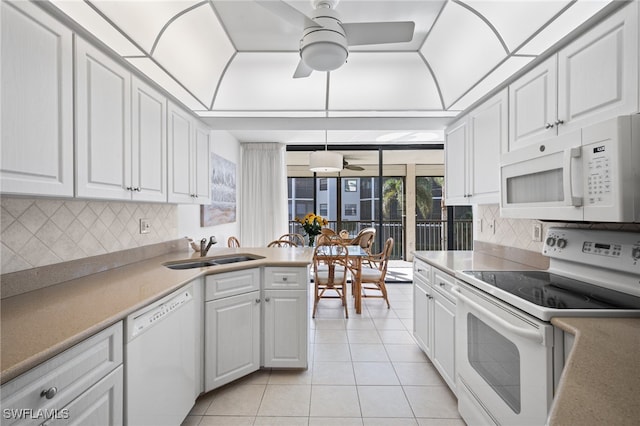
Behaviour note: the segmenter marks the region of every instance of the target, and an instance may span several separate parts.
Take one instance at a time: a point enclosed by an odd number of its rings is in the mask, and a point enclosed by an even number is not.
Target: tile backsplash
[[[499,205],[479,205],[474,212],[474,218],[475,239],[481,241],[509,247],[514,247],[539,253],[541,252],[543,243],[534,241],[532,239],[533,228],[534,224],[542,224],[542,236],[544,237],[548,228],[553,227],[571,227],[595,229],[622,230],[627,231],[640,232],[640,224],[622,224],[614,223],[608,224],[602,223],[594,224],[582,223],[550,222],[526,219],[513,219],[500,217]],[[478,224],[478,220],[482,220],[482,230]],[[494,224],[495,230],[496,231],[489,225]]]
[[[177,205],[166,204],[65,199],[45,199],[2,196],[0,200],[0,208],[1,274],[14,272],[31,268],[153,244],[176,239],[178,232]],[[139,222],[141,218],[149,219],[151,226],[150,232],[146,234],[139,234]]]

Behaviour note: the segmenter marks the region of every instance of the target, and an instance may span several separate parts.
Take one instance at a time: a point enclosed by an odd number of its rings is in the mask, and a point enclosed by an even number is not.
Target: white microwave
[[[640,222],[640,114],[622,116],[611,119],[502,155],[500,168],[501,196],[500,210],[502,217],[551,220],[614,222]]]

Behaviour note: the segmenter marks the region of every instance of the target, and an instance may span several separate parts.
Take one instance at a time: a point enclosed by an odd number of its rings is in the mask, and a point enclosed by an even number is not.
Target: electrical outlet
[[[476,222],[477,232],[481,233],[483,230],[483,219],[477,219]]]
[[[537,242],[541,242],[542,240],[542,224],[536,223],[533,225],[532,232],[532,241]]]
[[[141,218],[140,221],[140,234],[146,234],[150,233],[151,227],[151,225],[149,219],[143,218]]]

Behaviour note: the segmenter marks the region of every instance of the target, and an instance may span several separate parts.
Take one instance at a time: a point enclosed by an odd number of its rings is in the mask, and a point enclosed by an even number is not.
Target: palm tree
[[[443,181],[443,177],[418,177],[416,184],[416,209],[419,219],[426,219],[431,218],[433,206],[433,193],[434,187],[442,187]]]
[[[404,196],[404,183],[402,178],[386,178],[384,181],[382,190],[383,218],[388,219],[399,219],[404,206],[403,198]]]

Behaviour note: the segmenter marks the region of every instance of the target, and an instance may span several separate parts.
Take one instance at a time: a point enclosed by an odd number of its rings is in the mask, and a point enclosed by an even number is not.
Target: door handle
[[[564,169],[566,173],[567,189],[568,198],[567,201],[570,206],[579,207],[583,205],[583,197],[575,196],[574,193],[574,189],[573,169],[574,159],[580,158],[582,154],[582,150],[580,146],[565,150],[564,161]]]
[[[457,300],[461,301],[482,314],[482,320],[490,322],[519,336],[544,345],[545,343],[545,336],[538,331],[536,331],[516,326],[510,323],[474,301],[462,293],[459,287],[454,287],[455,296]]]

